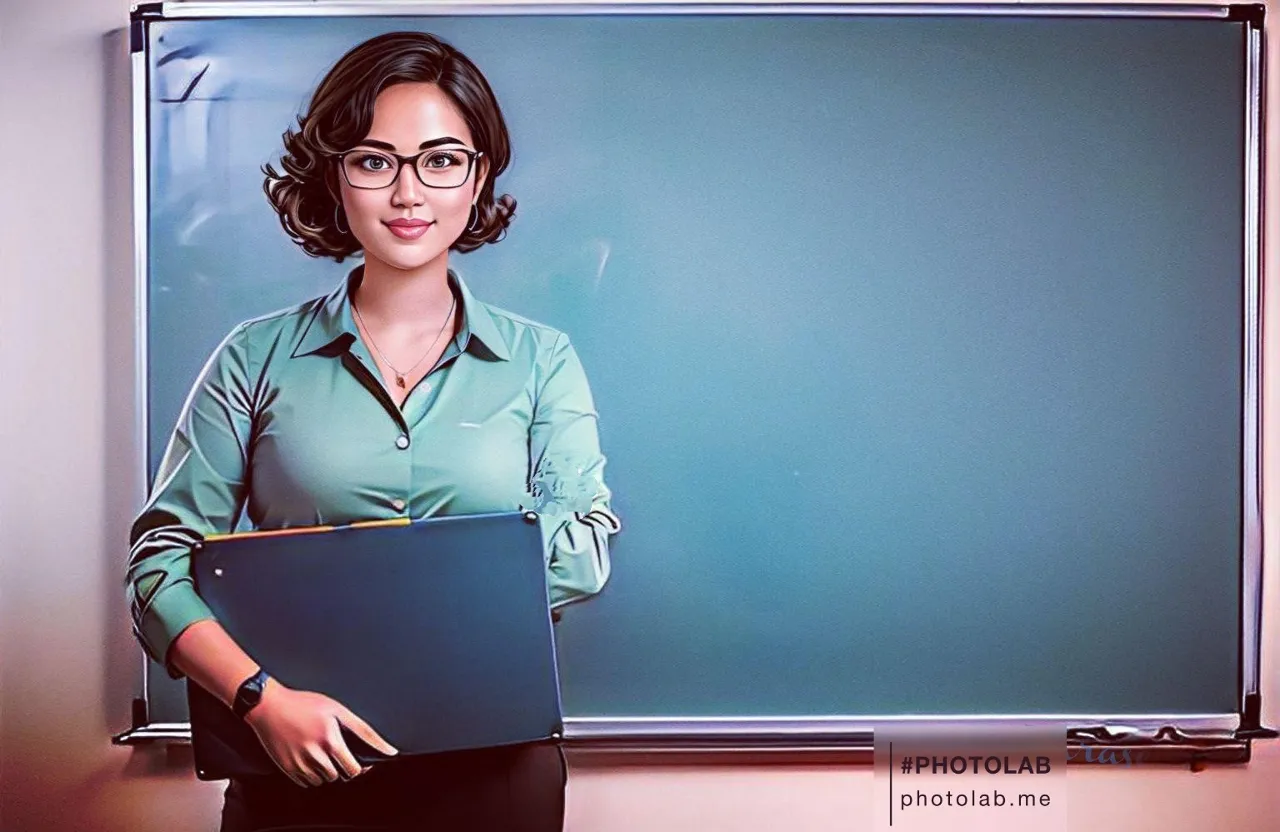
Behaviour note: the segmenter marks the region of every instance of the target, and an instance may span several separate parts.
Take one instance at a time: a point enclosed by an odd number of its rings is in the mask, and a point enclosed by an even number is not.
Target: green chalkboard
[[[450,261],[478,297],[569,332],[591,380],[621,533],[613,539],[613,577],[599,597],[567,610],[558,632],[568,717],[703,717],[1048,714],[1220,714],[1239,708],[1245,299],[1245,60],[1243,24],[1208,20],[832,14],[501,14],[401,17],[293,17],[153,21],[144,28],[148,79],[147,412],[152,471],[200,365],[233,324],[329,291],[351,265],[309,259],[285,237],[262,194],[260,165],[278,159],[280,138],[332,62],[356,43],[386,30],[429,30],[461,48],[488,76],[510,125],[515,157],[497,187],[519,200],[506,240]],[[147,685],[153,721],[186,721],[183,689],[154,668]]]

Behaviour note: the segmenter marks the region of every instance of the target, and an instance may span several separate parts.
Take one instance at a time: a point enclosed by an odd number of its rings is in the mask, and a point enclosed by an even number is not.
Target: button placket
[[[403,514],[406,510],[408,504],[406,499],[400,497],[390,498],[390,507],[398,514]],[[395,446],[401,450],[406,450],[411,446],[410,435],[406,432],[398,435],[395,440]],[[412,481],[412,462],[409,460],[409,480]],[[406,482],[406,487],[410,484]]]

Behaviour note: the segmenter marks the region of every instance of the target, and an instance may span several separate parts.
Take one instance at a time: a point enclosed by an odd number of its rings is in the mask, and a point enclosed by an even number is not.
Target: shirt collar
[[[351,294],[363,278],[364,265],[359,265],[350,271],[330,294],[322,299],[292,355],[296,357],[311,354],[331,346],[340,339],[345,339],[341,347],[344,352],[359,336],[352,313]],[[510,360],[510,353],[487,307],[473,296],[463,280],[451,268],[448,272],[449,286],[462,307],[462,323],[457,339],[462,351],[474,348],[480,354],[487,354],[499,360]]]

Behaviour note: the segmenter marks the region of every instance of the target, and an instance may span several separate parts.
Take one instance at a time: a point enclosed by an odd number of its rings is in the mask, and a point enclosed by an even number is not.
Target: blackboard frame
[[[147,373],[148,66],[146,52],[148,23],[162,20],[238,17],[549,14],[813,14],[1192,18],[1245,23],[1245,211],[1243,281],[1244,303],[1243,545],[1241,556],[1238,713],[1191,717],[1088,715],[1007,716],[995,714],[960,720],[927,716],[888,718],[705,718],[676,720],[660,718],[566,718],[566,743],[596,750],[638,752],[708,750],[811,752],[866,751],[871,747],[875,724],[896,721],[954,723],[1025,724],[1032,721],[1064,729],[1074,742],[1103,746],[1145,745],[1174,758],[1247,760],[1250,740],[1276,735],[1259,724],[1262,600],[1261,428],[1261,308],[1263,201],[1264,6],[1258,5],[1209,5],[1081,4],[1065,6],[1008,4],[887,4],[883,5],[744,3],[578,3],[526,4],[434,2],[304,2],[269,0],[259,2],[142,3],[133,9],[130,31],[133,91],[133,193],[135,298],[135,442],[140,454],[134,485],[137,505],[144,501],[149,479]],[[135,701],[133,727],[115,738],[116,743],[190,739],[187,724],[150,720],[148,698],[152,663],[143,655],[141,694]]]

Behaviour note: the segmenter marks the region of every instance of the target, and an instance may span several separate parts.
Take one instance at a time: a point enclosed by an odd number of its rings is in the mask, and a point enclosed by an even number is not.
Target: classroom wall
[[[108,736],[127,727],[141,659],[130,633],[121,585],[127,530],[134,504],[131,396],[132,314],[132,258],[128,235],[130,134],[127,64],[123,41],[108,34],[127,23],[128,0],[0,0],[0,178],[0,240],[4,251],[0,308],[0,355],[4,355],[0,412],[0,821],[3,832],[167,832],[216,828],[223,784],[195,781],[186,747],[116,748]],[[813,765],[597,766],[571,759],[567,829],[573,832],[844,830],[868,827],[873,817],[870,768]],[[1265,830],[1280,824],[1280,742],[1256,744],[1253,763],[1192,773],[1184,768],[1120,770],[1073,767],[1069,774],[1070,829]],[[1266,545],[1265,723],[1280,725],[1280,627],[1280,554],[1273,534]],[[1274,376],[1264,384],[1264,477],[1277,477],[1278,400]],[[1280,275],[1279,209],[1267,222],[1267,274]],[[1268,191],[1276,203],[1279,133],[1269,142]],[[1275,490],[1263,506],[1270,529],[1278,528]],[[1266,366],[1277,366],[1278,335],[1263,347]],[[1272,292],[1265,315],[1272,319],[1280,299]],[[1267,109],[1280,114],[1274,84]],[[949,828],[963,829],[962,818],[953,814]],[[1267,63],[1277,66],[1274,38]]]

